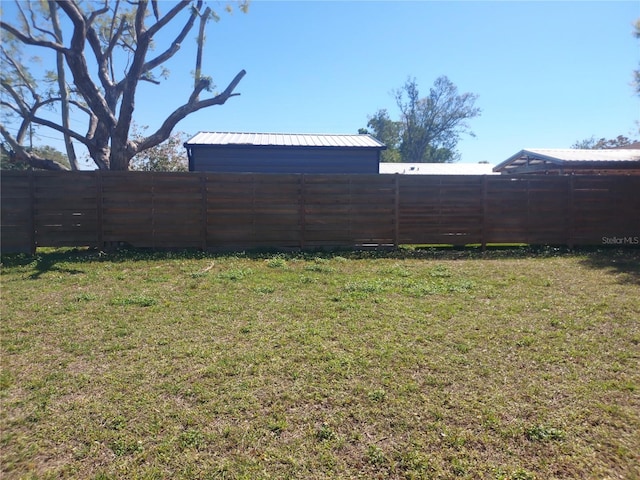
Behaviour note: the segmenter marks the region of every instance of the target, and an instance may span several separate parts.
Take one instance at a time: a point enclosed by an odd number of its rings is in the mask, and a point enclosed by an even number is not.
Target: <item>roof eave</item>
[[[385,145],[377,146],[361,146],[353,145],[349,146],[341,145],[267,145],[240,143],[217,144],[205,143],[194,143],[186,142],[182,145],[186,148],[197,146],[219,148],[249,148],[272,149],[298,149],[302,148],[307,149],[350,149],[373,150],[385,150],[389,147]]]
[[[516,161],[521,159],[526,161],[528,166],[530,159],[540,160],[544,162],[548,162],[554,165],[561,165],[562,161],[554,157],[537,153],[526,149],[523,149],[517,153],[501,163],[495,166],[493,169],[494,172],[500,172],[505,171],[506,167],[507,167]],[[513,168],[519,168],[518,166]]]

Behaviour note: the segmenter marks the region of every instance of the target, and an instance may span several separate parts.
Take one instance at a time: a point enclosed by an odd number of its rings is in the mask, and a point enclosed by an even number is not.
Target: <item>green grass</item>
[[[4,479],[59,479],[355,478],[580,479],[639,478],[640,414],[640,254],[637,250],[570,253],[519,249],[492,252],[412,250],[382,253],[211,255],[200,253],[99,252],[44,250],[36,256],[4,256],[1,277],[2,297],[0,395],[0,476]]]

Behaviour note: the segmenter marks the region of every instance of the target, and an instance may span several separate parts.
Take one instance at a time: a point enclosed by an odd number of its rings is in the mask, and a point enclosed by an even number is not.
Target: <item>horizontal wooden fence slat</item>
[[[3,252],[32,252],[39,246],[95,246],[124,243],[139,247],[220,249],[353,247],[362,245],[523,243],[569,245],[640,244],[640,176],[477,176],[242,174],[127,172],[11,172],[1,173],[1,247]]]

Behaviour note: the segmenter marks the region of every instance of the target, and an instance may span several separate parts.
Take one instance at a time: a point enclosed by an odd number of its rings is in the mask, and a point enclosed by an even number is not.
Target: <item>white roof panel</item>
[[[225,132],[200,132],[186,142],[186,145],[223,145],[278,146],[337,147],[379,148],[384,149],[385,145],[370,135],[364,134],[343,135],[339,134],[301,134],[279,133],[247,133]]]
[[[523,155],[532,154],[550,160],[557,160],[565,162],[578,161],[593,161],[598,162],[621,161],[635,161],[640,160],[640,149],[601,149],[597,150],[593,149],[527,149],[523,150]]]

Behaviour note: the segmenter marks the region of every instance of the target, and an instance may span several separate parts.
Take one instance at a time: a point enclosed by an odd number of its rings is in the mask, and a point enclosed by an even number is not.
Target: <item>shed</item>
[[[640,149],[604,149],[600,150],[586,149],[523,149],[503,162],[494,167],[494,172],[505,174],[573,174],[640,175]]]
[[[322,174],[378,174],[381,151],[387,147],[369,134],[342,135],[326,134],[301,134],[200,132],[185,143],[189,162],[189,171],[198,171],[228,173],[250,172],[255,173],[299,173]]]
[[[379,174],[393,174],[418,175],[490,175],[497,174],[492,170],[494,165],[482,163],[412,163],[390,162],[381,162]]]

